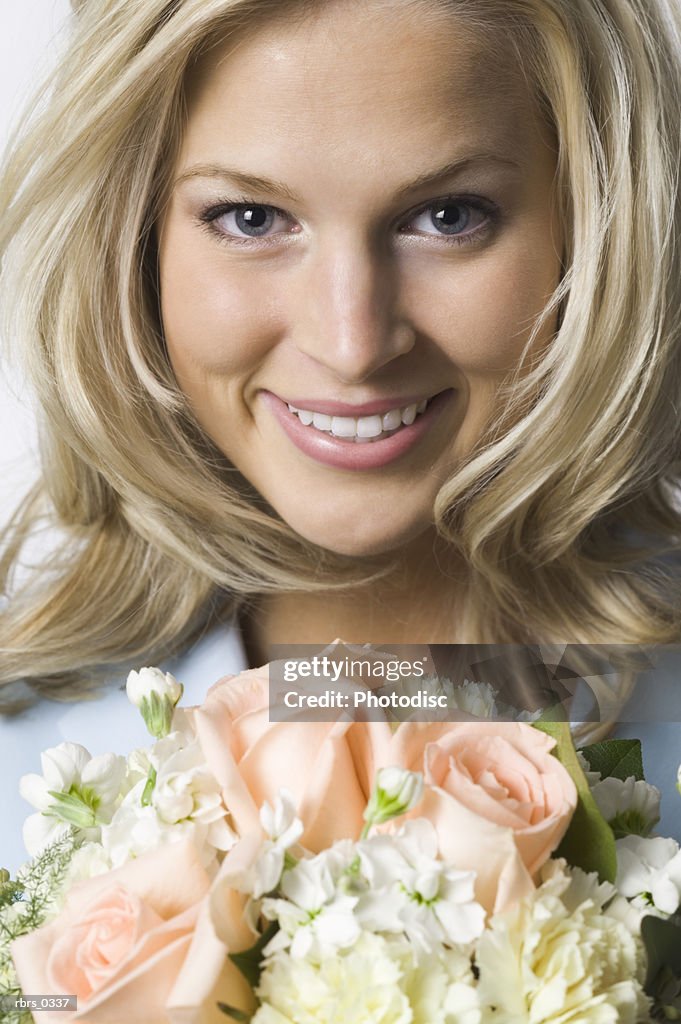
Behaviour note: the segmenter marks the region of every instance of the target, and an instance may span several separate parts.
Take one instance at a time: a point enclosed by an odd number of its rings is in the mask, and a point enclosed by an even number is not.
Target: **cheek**
[[[238,266],[226,256],[207,251],[208,243],[196,242],[194,235],[170,226],[164,232],[159,254],[160,270],[161,309],[164,333],[171,362],[180,382],[188,377],[216,377],[241,375],[257,365],[274,342],[278,332],[278,316],[262,273],[249,266]]]
[[[414,291],[414,301],[418,303],[420,328],[431,338],[464,376],[471,387],[476,383],[499,381],[515,368],[532,331],[535,322],[559,282],[560,266],[553,248],[546,245],[546,231],[542,246],[533,245],[532,238],[500,242],[474,258],[445,262],[420,278]],[[546,343],[556,326],[548,322],[537,341],[539,345]]]

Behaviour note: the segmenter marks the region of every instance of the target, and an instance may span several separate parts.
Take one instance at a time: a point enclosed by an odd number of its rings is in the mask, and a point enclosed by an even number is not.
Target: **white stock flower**
[[[247,891],[256,899],[275,889],[279,883],[286,859],[286,851],[296,843],[304,831],[303,823],[296,815],[296,807],[292,795],[282,788],[272,806],[266,801],[260,809],[261,824],[268,838],[262,845],[261,851],[252,868],[246,881]]]
[[[125,759],[112,753],[93,757],[86,748],[78,744],[66,742],[41,753],[42,776],[35,773],[23,775],[19,785],[21,795],[40,812],[28,817],[24,825],[23,833],[24,843],[29,854],[34,857],[47,845],[68,832],[70,827],[74,827],[90,838],[98,838],[98,826],[109,821],[116,807],[125,775]]]
[[[168,698],[172,704],[176,705],[181,698],[183,691],[183,687],[171,673],[163,671],[155,667],[145,667],[138,670],[134,670],[129,673],[126,684],[126,692],[129,699],[137,709],[141,707],[144,700],[149,700],[153,692],[162,698]]]
[[[158,738],[166,736],[171,731],[174,711],[183,693],[183,687],[172,674],[153,667],[146,667],[137,671],[133,670],[129,673],[126,684],[126,691],[129,699],[140,711],[150,734]]]
[[[164,842],[187,838],[193,841],[205,866],[209,866],[215,859],[216,851],[226,851],[234,845],[237,837],[228,824],[219,784],[207,767],[199,743],[190,732],[176,731],[157,741],[149,750],[135,750],[128,758],[128,783],[130,787],[109,824],[102,829],[102,844],[116,867]]]
[[[199,744],[196,742],[177,751],[160,763],[151,800],[163,823],[172,824],[188,819],[207,824],[224,819],[226,814],[219,784],[206,765]]]
[[[445,951],[439,956],[420,961],[407,941],[363,933],[352,948],[324,958],[315,963],[283,953],[276,954],[263,970],[258,990],[262,1004],[254,1016],[252,1024],[383,1024],[479,1024],[481,1018],[470,961],[456,953]]]
[[[373,789],[364,814],[364,819],[368,827],[384,823],[394,818],[405,814],[422,800],[424,784],[422,774],[395,766],[381,768],[377,773]]]
[[[602,902],[610,898],[612,888],[576,873],[573,889],[571,876],[553,864],[546,879],[534,893],[509,910],[493,916],[478,944],[476,959],[480,974],[479,989],[485,1020],[497,1024],[633,1024],[646,1019],[649,1002],[643,990],[646,960],[642,943]]]
[[[674,839],[659,837],[645,838],[638,836],[626,836],[616,842],[618,867],[616,885],[620,892],[640,905],[669,914],[674,913],[681,905],[681,849]]]
[[[632,834],[643,836],[647,835],[659,820],[661,795],[658,789],[642,780],[637,780],[632,776],[624,780],[608,777],[597,782],[591,788],[592,794],[604,818],[611,826],[617,836]]]
[[[262,805],[260,812],[260,818],[263,829],[271,841],[286,849],[296,843],[303,831],[303,825],[301,820],[297,818],[295,801],[289,791],[281,788],[273,806],[266,801]]]
[[[280,931],[266,949],[268,953],[290,946],[292,957],[325,957],[340,949],[353,945],[359,937],[360,928],[354,914],[357,897],[347,895],[337,887],[341,872],[348,864],[347,859],[339,858],[334,848],[307,860],[302,860],[282,876],[280,887],[283,898],[265,898],[261,908],[266,918],[279,921]]]
[[[484,928],[485,913],[474,897],[474,872],[456,870],[437,858],[437,835],[431,823],[423,818],[407,822],[396,834],[375,836],[356,845],[366,886],[359,893],[357,916],[363,928],[373,931],[404,932],[417,947],[428,952],[442,944],[467,944],[479,936]]]
[[[142,806],[140,802],[143,785],[139,784],[131,792],[113,817],[112,822],[102,828],[101,843],[111,861],[112,867],[116,868],[135,858],[164,844],[188,840],[195,846],[204,867],[209,868],[215,863],[216,847],[209,841],[210,827],[189,819],[173,824],[164,823],[152,805]]]

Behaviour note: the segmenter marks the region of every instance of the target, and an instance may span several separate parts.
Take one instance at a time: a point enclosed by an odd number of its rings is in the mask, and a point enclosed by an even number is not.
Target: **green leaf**
[[[243,1024],[247,1024],[251,1021],[251,1016],[243,1011],[222,1002],[218,1002],[217,1005],[219,1009],[222,1013]]]
[[[577,757],[568,722],[560,721],[549,721],[542,718],[534,723],[534,727],[546,733],[557,741],[553,753],[562,763],[575,783],[578,799],[574,815],[566,833],[556,852],[557,856],[565,858],[570,865],[578,867],[587,872],[596,872],[600,880],[614,883],[617,872],[616,848],[614,834],[600,812],[592,795],[586,778]]]
[[[279,930],[278,922],[272,922],[254,945],[248,949],[237,953],[230,953],[229,957],[254,990],[258,985],[262,968],[262,952],[264,948]]]
[[[648,966],[645,987],[649,994],[655,995],[655,985],[659,975],[663,976],[669,971],[674,977],[681,978],[681,917],[677,916],[665,919],[650,915],[643,918],[641,924],[641,933],[648,957]]]
[[[47,791],[54,801],[44,814],[55,817],[80,829],[93,827],[97,824],[96,803],[93,807],[93,796],[91,790],[85,790],[81,792],[72,786],[68,793],[57,791]]]
[[[623,781],[632,776],[639,781],[644,780],[641,742],[637,739],[613,739],[599,742],[584,748],[580,751],[586,759],[591,770],[600,772],[602,778],[614,777]]]

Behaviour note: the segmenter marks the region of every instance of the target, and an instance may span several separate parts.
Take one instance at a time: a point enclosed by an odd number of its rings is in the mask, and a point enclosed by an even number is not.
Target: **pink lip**
[[[414,447],[428,431],[455,392],[449,388],[432,398],[427,408],[411,425],[403,427],[387,438],[367,444],[359,444],[324,433],[311,426],[304,426],[295,414],[290,413],[286,402],[268,391],[261,391],[260,395],[288,437],[298,449],[318,462],[340,469],[367,470],[379,468],[396,460]],[[351,409],[355,415],[371,415],[372,412],[357,413],[361,407],[332,403],[314,403],[314,410],[331,415],[341,415]],[[384,411],[399,407],[383,403]],[[369,407],[379,414],[378,402]],[[333,413],[328,411],[332,406],[342,411]],[[307,408],[302,402],[300,406],[291,401],[295,407]]]

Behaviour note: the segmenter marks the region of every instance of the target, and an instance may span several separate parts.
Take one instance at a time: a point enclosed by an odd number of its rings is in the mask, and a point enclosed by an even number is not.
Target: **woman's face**
[[[177,380],[208,436],[296,532],[326,549],[357,555],[393,551],[430,527],[437,490],[474,448],[496,408],[499,385],[516,366],[537,315],[559,281],[561,242],[552,193],[556,157],[520,71],[450,14],[412,5],[408,10],[342,0],[303,22],[277,22],[211,57],[189,83],[188,125],[173,174],[172,194],[160,228],[161,301],[167,347]],[[548,343],[555,325],[547,324],[535,344]]]

